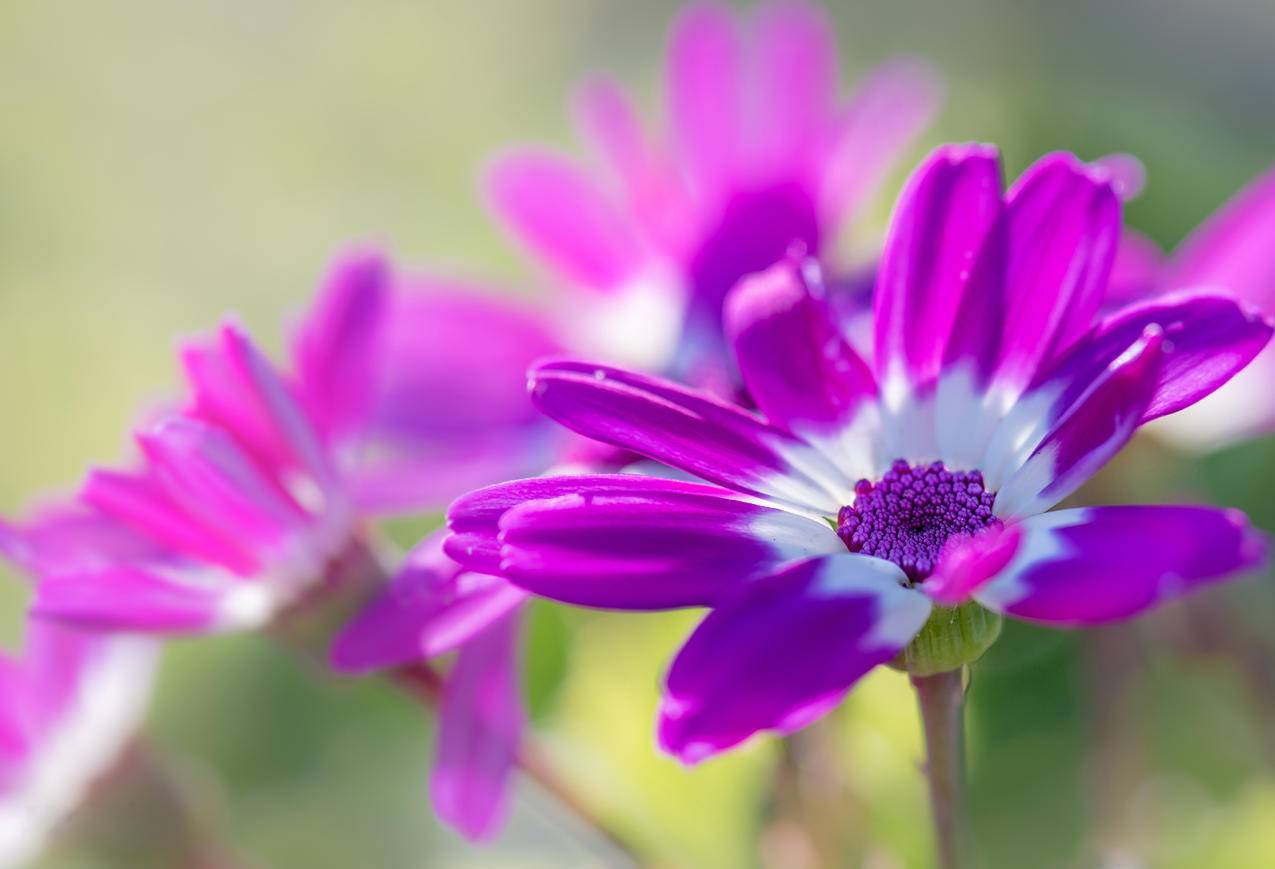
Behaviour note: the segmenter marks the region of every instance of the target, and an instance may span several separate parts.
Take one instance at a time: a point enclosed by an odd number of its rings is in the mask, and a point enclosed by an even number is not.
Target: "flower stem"
[[[964,762],[964,697],[963,668],[925,676],[912,676],[911,680],[917,694],[926,745],[926,771],[935,830],[937,865],[943,869],[968,869],[972,864],[972,845],[965,801]]]
[[[555,769],[543,748],[530,736],[524,735],[518,756],[518,765],[521,772],[581,823],[627,857],[635,865],[645,865],[637,849],[621,834],[595,812],[588,803]],[[421,662],[392,670],[392,680],[432,711],[441,699],[444,688],[443,678],[427,663]]]

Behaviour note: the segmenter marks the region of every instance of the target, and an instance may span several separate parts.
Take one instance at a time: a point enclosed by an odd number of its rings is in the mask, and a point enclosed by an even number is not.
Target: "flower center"
[[[925,465],[913,465],[898,459],[876,484],[864,479],[856,483],[854,504],[841,508],[838,516],[837,533],[851,551],[888,560],[900,566],[913,582],[919,582],[931,574],[945,543],[954,536],[973,534],[997,522],[992,511],[995,493],[987,491],[980,471],[950,471],[941,462]]]

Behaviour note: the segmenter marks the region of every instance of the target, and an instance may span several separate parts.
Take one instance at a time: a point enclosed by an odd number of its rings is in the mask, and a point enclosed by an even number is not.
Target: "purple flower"
[[[1259,352],[1271,336],[1271,326],[1226,297],[1201,290],[1138,304],[1097,320],[1119,236],[1119,203],[1107,172],[1058,153],[1039,160],[1003,195],[997,151],[987,145],[941,147],[910,179],[894,215],[876,285],[873,361],[856,355],[834,324],[813,262],[784,262],[739,284],[726,303],[725,326],[759,415],[667,381],[590,363],[551,360],[532,369],[531,396],[542,411],[577,432],[648,456],[707,481],[698,483],[620,475],[529,479],[478,490],[452,505],[446,551],[471,570],[502,575],[529,592],[579,605],[637,610],[700,606],[711,609],[672,663],[659,716],[659,742],[688,763],[734,746],[759,731],[790,732],[824,713],[869,669],[894,659],[926,624],[934,608],[973,600],[990,611],[1071,628],[1119,619],[1260,562],[1265,544],[1237,512],[1190,506],[1116,506],[1049,511],[1106,463],[1143,423],[1188,406],[1218,388]]]
[[[938,88],[929,71],[913,61],[891,63],[874,73],[849,101],[838,99],[838,61],[833,30],[822,11],[799,1],[761,4],[743,28],[737,28],[727,7],[709,3],[693,4],[681,14],[671,33],[666,71],[667,130],[649,136],[621,87],[604,78],[591,79],[578,92],[574,106],[577,123],[597,168],[544,148],[515,148],[494,161],[487,177],[491,207],[523,245],[584,293],[573,307],[579,350],[649,370],[670,370],[697,382],[721,378],[721,360],[728,357],[721,334],[721,305],[726,294],[742,276],[774,264],[797,242],[815,256],[825,253],[850,217],[867,200],[892,162],[933,115]]]
[[[34,619],[27,622],[25,647],[19,656],[0,653],[0,865],[24,865],[40,851],[52,828],[81,802],[93,782],[114,764],[141,720],[152,683],[156,652],[153,642],[133,637],[90,633]],[[30,566],[80,557],[76,552],[87,535],[109,542],[114,535],[113,528],[88,528],[74,518],[48,514],[40,519],[34,532],[23,536],[0,523],[0,551],[17,562]]]
[[[1267,250],[1275,233],[1275,169],[1250,184],[1194,232],[1166,262],[1152,241],[1131,233],[1119,252],[1120,279],[1126,297],[1150,297],[1172,290],[1199,288],[1225,292],[1267,314],[1275,313],[1275,261]],[[1275,348],[1267,347],[1250,365],[1225,386],[1187,412],[1156,425],[1157,432],[1196,449],[1213,449],[1230,442],[1275,431]]]
[[[45,545],[51,521],[41,516],[11,532],[9,554],[38,578],[32,614],[81,627],[170,634],[265,628],[368,594],[367,584],[381,577],[370,556],[366,519],[408,509],[437,509],[465,488],[543,469],[562,451],[566,434],[535,412],[522,389],[528,364],[559,347],[551,329],[529,310],[458,284],[392,276],[381,254],[356,250],[338,259],[292,339],[292,372],[278,371],[239,327],[228,323],[213,336],[185,342],[180,352],[190,388],[187,401],[138,429],[139,458],[131,468],[92,470],[75,498],[57,508],[58,546]],[[434,584],[418,582],[431,570],[417,553],[386,594],[421,595],[430,618],[454,617],[445,641],[427,635],[421,642],[336,655],[342,669],[361,671],[461,650],[444,690],[435,798],[443,817],[472,836],[489,834],[502,811],[503,791],[521,737],[523,714],[515,680],[515,622],[512,610],[525,594],[491,576],[482,587],[454,566],[437,562],[446,576]],[[354,629],[379,611],[377,601]],[[376,655],[410,649],[401,659]]]

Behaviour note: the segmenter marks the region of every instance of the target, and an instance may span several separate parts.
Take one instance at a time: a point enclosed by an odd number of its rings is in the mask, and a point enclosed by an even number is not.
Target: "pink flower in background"
[[[689,763],[727,749],[762,731],[791,732],[825,713],[869,670],[894,658],[921,630],[936,603],[947,607],[973,600],[997,613],[1068,628],[1118,620],[1262,562],[1266,544],[1239,512],[1192,506],[1122,506],[1051,510],[1106,464],[1144,423],[1178,411],[1212,393],[1260,352],[1272,335],[1271,325],[1224,295],[1193,290],[1099,315],[1120,234],[1120,210],[1109,172],[1060,153],[1044,157],[1002,194],[998,154],[988,145],[942,147],[912,176],[896,208],[876,282],[873,361],[865,361],[842,336],[812,261],[783,262],[740,283],[727,300],[725,321],[743,380],[761,415],[663,379],[575,360],[542,362],[531,373],[531,395],[542,411],[577,432],[645,455],[707,482],[620,475],[545,477],[497,485],[466,495],[450,507],[446,551],[471,571],[499,574],[529,592],[576,605],[632,610],[707,607],[711,610],[678,653],[667,677],[658,730],[661,747]]]
[[[22,866],[38,854],[53,828],[83,800],[94,781],[116,762],[141,721],[151,689],[156,658],[156,644],[143,638],[92,633],[32,618],[27,624],[24,649],[14,656],[0,651],[0,866]],[[92,528],[78,518],[48,514],[36,523],[32,532],[22,535],[0,523],[0,553],[31,570],[96,556],[84,546],[87,539],[99,541],[106,548],[139,545],[127,532],[104,523]]]
[[[187,402],[137,430],[138,461],[125,469],[94,469],[76,497],[55,509],[61,546],[42,559],[17,558],[38,578],[32,611],[36,617],[99,629],[174,634],[261,628],[316,607],[380,575],[369,557],[365,520],[387,512],[438,509],[464,488],[539,470],[551,464],[568,439],[535,412],[525,395],[525,371],[532,360],[558,348],[551,331],[528,309],[460,285],[393,276],[379,253],[357,250],[335,262],[315,304],[293,333],[293,372],[278,371],[238,326],[227,324],[211,337],[189,341],[180,350],[190,390]],[[418,646],[402,663],[464,646],[446,686],[435,793],[442,816],[470,835],[486,834],[501,811],[502,792],[522,730],[522,710],[515,679],[515,625],[509,610],[525,595],[506,587],[507,608],[481,610],[487,590],[447,579],[420,590],[432,607],[475,606],[469,635],[453,634],[450,644]],[[48,517],[39,517],[11,533],[11,551],[30,551],[49,535]],[[399,582],[409,583],[427,569],[414,556]]]
[[[1275,257],[1271,251],[1275,241],[1275,169],[1251,183],[1203,224],[1166,261],[1152,242],[1134,234],[1132,246],[1122,250],[1131,292],[1147,297],[1170,291],[1201,288],[1228,293],[1268,315],[1275,315]],[[1156,425],[1154,431],[1181,444],[1199,449],[1214,449],[1239,440],[1275,431],[1275,348],[1267,347],[1249,366],[1224,387],[1190,409]]]
[[[570,307],[573,347],[585,354],[717,385],[729,384],[729,355],[721,336],[721,301],[740,278],[777,262],[796,242],[832,267],[831,251],[848,219],[864,204],[896,157],[926,124],[937,103],[937,85],[927,70],[912,62],[895,62],[875,72],[849,101],[839,99],[839,66],[832,28],[821,10],[800,2],[762,4],[740,28],[727,8],[699,3],[683,11],[671,33],[666,71],[667,130],[645,131],[623,90],[606,79],[594,79],[580,89],[574,106],[579,127],[593,159],[592,165],[543,148],[513,148],[491,164],[486,184],[493,211],[526,248],[582,292]]]

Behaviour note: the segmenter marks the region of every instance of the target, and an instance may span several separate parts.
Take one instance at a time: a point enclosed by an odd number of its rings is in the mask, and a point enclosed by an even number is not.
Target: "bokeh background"
[[[635,86],[648,112],[658,105],[664,34],[677,4],[615,0],[433,0],[136,0],[127,4],[17,0],[0,5],[0,509],[12,513],[124,450],[130,420],[175,385],[174,336],[207,328],[232,311],[275,350],[288,315],[304,305],[329,254],[348,240],[384,240],[406,264],[490,282],[532,297],[546,287],[492,227],[474,191],[483,156],[511,141],[536,140],[573,148],[564,100],[581,73],[605,68]],[[1275,595],[1269,575],[1205,594],[1129,627],[1070,635],[1013,626],[974,672],[969,721],[972,805],[988,866],[1239,867],[1275,865]],[[173,812],[194,812],[200,835],[222,838],[246,867],[607,866],[614,856],[525,787],[511,828],[490,850],[472,851],[432,820],[424,791],[433,734],[424,715],[383,684],[336,680],[254,636],[172,643],[148,723],[149,754],[168,768],[169,805],[153,806],[143,792],[105,793],[101,815],[79,819],[40,865],[51,868],[172,866]],[[948,78],[949,104],[925,143],[973,138],[1000,143],[1012,175],[1045,150],[1069,148],[1088,158],[1125,150],[1143,159],[1151,181],[1126,218],[1168,247],[1275,157],[1275,8],[1266,0],[977,0],[963,3],[863,0],[834,7],[848,83],[876,63],[899,52],[928,56]],[[527,688],[537,726],[563,773],[659,865],[674,867],[811,866],[817,858],[792,819],[804,810],[817,842],[834,842],[846,866],[928,866],[930,842],[915,712],[905,678],[888,671],[871,676],[826,726],[784,748],[770,741],[690,771],[656,754],[650,730],[662,666],[694,617],[625,617],[538,606],[528,638]],[[1241,506],[1274,530],[1275,444],[1257,443],[1194,460],[1144,437],[1088,491],[1111,502],[1196,497]],[[24,592],[4,576],[0,607],[4,642],[17,643]],[[424,516],[388,529],[403,544],[438,521]],[[860,231],[861,241],[880,237],[888,196]]]

